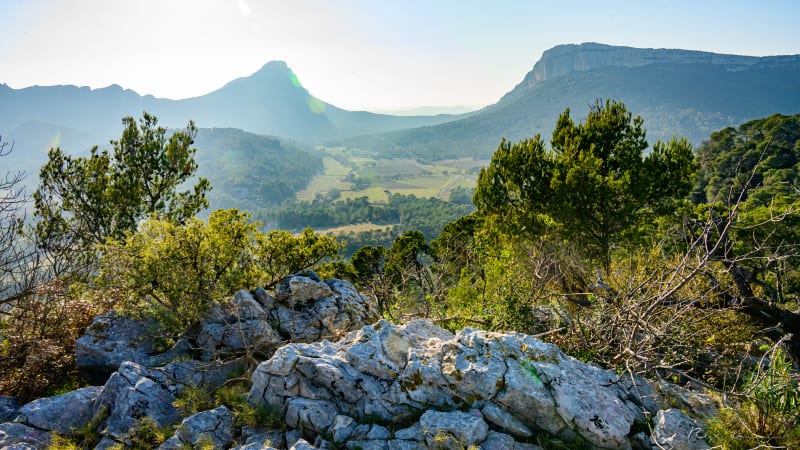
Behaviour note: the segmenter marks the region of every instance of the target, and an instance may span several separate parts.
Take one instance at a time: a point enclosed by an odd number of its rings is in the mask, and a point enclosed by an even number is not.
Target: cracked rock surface
[[[234,418],[233,413],[223,406],[214,409],[197,413],[188,417],[183,420],[174,435],[157,449],[162,450],[175,450],[187,447],[196,448],[205,442],[212,444],[214,448],[228,448],[233,441],[234,433]]]
[[[347,436],[352,440],[352,423],[374,420],[385,423],[401,423],[419,418],[424,430],[417,439],[431,445],[431,430],[438,430],[467,445],[478,444],[488,438],[489,425],[514,439],[525,440],[539,429],[569,441],[581,438],[598,448],[631,448],[630,433],[634,421],[645,419],[644,409],[616,374],[581,362],[562,353],[556,347],[529,336],[515,333],[504,334],[465,329],[454,335],[426,321],[418,321],[399,326],[380,321],[354,332],[337,342],[324,341],[310,344],[289,344],[279,349],[272,358],[258,366],[253,375],[249,400],[256,405],[264,405],[283,413],[290,426],[329,436]],[[504,442],[505,437],[493,435],[493,442]],[[478,433],[466,435],[466,430]]]

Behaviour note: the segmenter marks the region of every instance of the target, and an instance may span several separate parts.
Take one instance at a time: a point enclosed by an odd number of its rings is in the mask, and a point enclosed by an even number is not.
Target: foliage
[[[799,207],[797,191],[800,181],[800,115],[787,116],[777,114],[766,118],[750,121],[735,128],[729,127],[715,133],[697,150],[701,176],[698,181],[692,199],[699,204],[711,204],[722,213],[736,203],[736,226],[729,232],[737,254],[754,256],[739,264],[750,273],[759,287],[771,301],[780,304],[797,298],[795,294],[800,287],[797,271],[797,244],[800,240],[800,217],[796,213]]]
[[[65,387],[67,391],[76,388],[79,382],[75,365],[74,344],[96,315],[108,308],[105,302],[92,299],[79,292],[69,292],[59,281],[41,285],[18,300],[0,322],[0,369],[0,394],[18,396],[23,402]]]
[[[267,205],[278,205],[288,200],[293,200],[297,191],[304,189],[313,177],[322,170],[321,158],[308,149],[284,139],[259,135],[232,128],[215,128],[213,129],[200,129],[196,138],[196,145],[201,149],[196,156],[199,167],[197,172],[199,176],[207,178],[215,189],[207,194],[212,209],[238,208],[254,211]]]
[[[289,232],[284,230],[273,230],[264,235],[260,235],[255,248],[256,255],[255,264],[263,275],[263,283],[268,287],[272,287],[281,279],[291,274],[313,266],[328,258],[336,257],[344,245],[332,237],[315,234],[312,228],[306,228],[298,235],[293,235]]]
[[[173,404],[178,410],[183,418],[200,412],[212,409],[215,407],[212,395],[205,387],[196,385],[186,385],[177,395]]]
[[[132,428],[127,432],[126,439],[130,444],[130,448],[137,450],[149,450],[157,447],[166,441],[173,433],[174,427],[170,426],[164,427],[160,427],[154,419],[148,416],[145,416],[138,419]]]
[[[206,179],[200,179],[191,191],[177,192],[177,188],[194,174],[198,166],[193,158],[197,149],[191,148],[197,130],[191,120],[185,130],[175,132],[168,136],[166,128],[157,126],[157,118],[145,112],[139,124],[131,117],[122,118],[124,129],[120,140],[112,141],[113,151],[92,149],[89,157],[71,157],[58,148],[51,149],[48,154],[48,161],[40,170],[40,185],[33,195],[35,204],[36,230],[40,246],[55,251],[79,251],[79,255],[91,257],[91,246],[103,243],[106,238],[122,239],[127,231],[133,231],[139,222],[150,215],[178,223],[185,221],[207,205],[205,194],[211,188]]]
[[[503,140],[488,167],[480,173],[474,201],[482,213],[502,217],[510,232],[530,236],[539,236],[552,231],[580,246],[590,256],[608,267],[613,246],[622,242],[623,236],[647,215],[664,210],[664,205],[689,193],[694,166],[691,145],[684,139],[673,138],[668,144],[656,143],[648,156],[642,156],[647,146],[641,117],[634,118],[623,104],[608,99],[604,104],[596,102],[583,123],[574,124],[568,108],[559,118],[551,140],[552,152],[547,150],[540,136],[513,145]]]
[[[263,427],[267,429],[283,429],[286,427],[281,414],[272,411],[262,404],[255,406],[248,401],[248,393],[249,391],[247,383],[235,383],[218,388],[216,392],[215,397],[217,404],[222,404],[229,408],[235,416],[237,425],[255,427]]]
[[[122,241],[111,242],[104,247],[98,285],[104,296],[115,298],[122,310],[134,316],[156,319],[166,333],[180,333],[197,320],[203,312],[236,290],[245,287],[254,287],[261,278],[253,263],[259,235],[255,224],[249,223],[249,216],[234,209],[213,211],[207,223],[199,219],[190,219],[183,225],[155,218],[143,223],[138,231],[129,235]]]
[[[798,375],[792,371],[792,365],[780,347],[775,346],[762,360],[770,358],[766,367],[760,365],[752,372],[743,388],[739,399],[729,407],[722,410],[719,415],[711,420],[708,425],[709,436],[714,444],[726,449],[745,449],[762,447],[777,448],[794,448],[800,445],[800,388],[798,388]]]
[[[358,223],[370,223],[378,225],[398,225],[383,236],[375,236],[367,237],[365,232],[360,236],[347,235],[346,240],[351,243],[350,254],[363,245],[384,245],[388,247],[394,238],[409,230],[419,230],[429,239],[437,236],[446,224],[472,212],[474,208],[470,203],[446,201],[435,198],[420,198],[413,195],[389,194],[387,203],[372,202],[365,196],[341,201],[329,202],[321,197],[312,202],[303,201],[285,204],[279,208],[258,211],[256,217],[279,228],[298,229],[305,227],[323,228],[336,227]]]
[[[142,224],[137,232],[129,234],[123,241],[111,242],[104,246],[100,271],[97,281],[98,295],[113,299],[122,310],[132,315],[155,320],[167,337],[178,335],[197,321],[205,311],[221,302],[236,290],[260,285],[269,287],[287,275],[313,266],[325,258],[335,256],[342,246],[333,237],[317,235],[309,228],[296,237],[285,231],[275,231],[265,234],[259,232],[257,223],[250,222],[248,214],[234,209],[213,211],[207,222],[192,218],[182,225],[154,218]]]

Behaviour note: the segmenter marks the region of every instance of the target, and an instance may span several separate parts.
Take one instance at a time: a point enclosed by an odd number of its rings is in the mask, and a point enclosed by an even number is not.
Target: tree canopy
[[[624,104],[609,100],[593,104],[585,121],[575,124],[568,109],[559,116],[548,151],[540,135],[512,144],[503,140],[488,166],[480,172],[474,202],[485,215],[501,218],[498,224],[514,232],[530,236],[554,232],[584,249],[588,256],[599,260],[607,267],[612,247],[623,239],[624,235],[647,216],[665,210],[664,206],[687,195],[691,188],[695,165],[691,146],[686,139],[675,137],[667,143],[657,142],[648,155],[644,153],[648,147],[641,117],[632,117]]]
[[[48,161],[40,171],[40,184],[34,195],[37,234],[42,246],[52,249],[78,248],[83,249],[104,242],[106,238],[121,239],[127,231],[134,230],[139,222],[152,214],[181,224],[208,205],[204,194],[211,189],[207,179],[200,178],[191,191],[177,191],[178,187],[193,176],[197,168],[194,156],[197,150],[191,147],[197,131],[194,123],[190,121],[185,129],[168,134],[168,129],[157,125],[157,118],[145,112],[138,123],[131,117],[122,118],[124,129],[120,139],[112,142],[113,151],[92,149],[88,157],[72,157],[56,147],[49,150]]]

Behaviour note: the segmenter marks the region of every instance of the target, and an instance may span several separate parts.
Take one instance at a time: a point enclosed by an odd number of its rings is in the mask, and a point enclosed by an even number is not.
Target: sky
[[[483,106],[495,102],[524,78],[545,50],[559,44],[590,42],[648,48],[676,48],[758,56],[800,53],[800,0],[585,1],[503,0],[487,1],[451,0],[0,0],[0,81],[16,89],[34,85],[71,84],[96,88],[116,84],[144,95],[177,99],[204,95],[234,79],[250,75],[271,60],[284,60],[311,94],[338,107],[354,110],[391,111],[427,106]]]

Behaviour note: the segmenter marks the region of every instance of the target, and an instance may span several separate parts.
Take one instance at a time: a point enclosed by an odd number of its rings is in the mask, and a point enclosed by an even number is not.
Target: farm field
[[[382,158],[368,155],[345,148],[319,148],[324,154],[323,158],[324,172],[312,179],[307,188],[297,194],[297,200],[311,201],[320,197],[331,200],[348,199],[366,196],[373,202],[386,202],[388,193],[396,193],[421,197],[434,197],[447,200],[451,191],[457,188],[471,188],[475,186],[477,175],[481,167],[488,165],[489,161],[465,158],[437,161],[433,163],[423,163],[412,159],[400,158]]]

